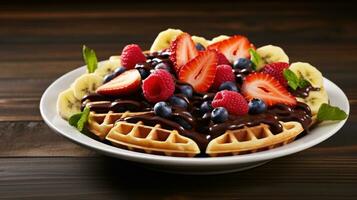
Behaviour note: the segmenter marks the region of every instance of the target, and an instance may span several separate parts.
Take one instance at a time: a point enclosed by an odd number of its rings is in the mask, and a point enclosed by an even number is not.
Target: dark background
[[[277,1],[270,2],[260,1],[216,1],[212,2],[198,1],[192,3],[185,1],[174,2],[136,1],[72,1],[10,1],[0,3],[0,199],[173,199],[178,200],[197,199],[357,199],[357,124],[357,89],[356,84],[357,62],[357,16],[354,4],[341,1],[330,3],[323,2]],[[350,99],[351,111],[348,122],[337,134],[321,144],[299,153],[275,160],[265,165],[248,171],[224,175],[208,176],[196,176],[174,175],[150,171],[121,160],[106,157],[74,144],[51,131],[42,120],[38,108],[40,97],[49,84],[63,74],[82,65],[81,48],[83,43],[95,49],[100,60],[119,53],[127,43],[138,43],[145,49],[149,48],[157,33],[169,27],[179,28],[194,35],[204,36],[208,39],[221,34],[244,34],[258,47],[265,44],[275,44],[282,47],[290,57],[291,62],[300,61],[309,62],[320,69],[326,77],[340,86]]]

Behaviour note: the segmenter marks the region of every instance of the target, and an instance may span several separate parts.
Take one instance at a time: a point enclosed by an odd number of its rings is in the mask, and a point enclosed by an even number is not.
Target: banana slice
[[[218,36],[212,39],[209,43],[210,44],[212,44],[226,39],[231,38],[229,36],[225,35],[222,35]]]
[[[115,64],[121,65],[121,60],[120,55],[113,55],[115,56],[110,56],[109,61],[112,62],[117,63]]]
[[[74,91],[70,88],[60,93],[57,100],[57,109],[61,117],[67,120],[72,116],[72,115],[80,112],[81,103],[74,95]]]
[[[205,47],[207,47],[209,45],[209,41],[208,41],[203,37],[195,36],[190,37],[192,38],[192,39],[195,43],[195,44],[199,43]]]
[[[81,100],[84,95],[94,92],[98,87],[102,85],[103,81],[103,79],[102,77],[92,73],[90,74],[85,74],[76,79],[72,86],[71,87],[74,93],[74,96],[79,100]]]
[[[112,73],[114,70],[120,66],[121,66],[121,63],[120,58],[115,57],[105,61],[101,62],[98,67],[94,73],[95,74],[101,77],[103,77],[108,74]]]
[[[287,55],[283,50],[283,49],[277,46],[269,45],[267,45],[256,49],[256,51],[260,56],[264,62],[264,64],[267,64],[277,62],[284,62],[289,63],[289,59]]]
[[[323,86],[323,77],[320,71],[318,70],[310,64],[309,63],[301,62],[295,62],[297,63],[292,63],[289,68],[292,71],[299,77],[302,77],[308,81],[309,81],[312,86],[316,88],[322,88]]]
[[[321,104],[329,102],[327,93],[323,86],[321,87],[319,91],[311,91],[309,92],[309,96],[305,98],[297,98],[297,101],[299,101],[307,104],[310,108],[313,115],[316,115],[321,105]]]
[[[179,34],[183,33],[181,30],[177,29],[167,29],[167,30],[160,32],[157,36],[152,45],[150,49],[150,52],[160,51],[169,47],[171,42],[176,39],[176,38]]]

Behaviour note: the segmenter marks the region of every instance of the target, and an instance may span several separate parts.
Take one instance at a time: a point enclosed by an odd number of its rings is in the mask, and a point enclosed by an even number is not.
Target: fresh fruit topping
[[[277,63],[266,64],[263,68],[261,72],[266,73],[271,75],[275,78],[285,87],[287,87],[287,80],[284,78],[283,71],[289,67],[289,64],[284,62],[275,62]]]
[[[218,57],[218,65],[231,65],[231,64],[227,58],[226,58],[224,54],[220,53],[217,53]]]
[[[227,110],[223,107],[218,107],[214,109],[213,109],[211,113],[211,120],[215,123],[221,123],[226,121],[227,120],[229,115]]]
[[[171,74],[165,70],[159,69],[161,70],[156,70],[147,77],[143,82],[142,87],[143,93],[145,97],[149,102],[153,102],[153,103],[166,100],[173,95],[175,88],[175,83]]]
[[[193,59],[183,66],[179,74],[179,80],[188,83],[193,87],[195,91],[200,92],[206,92],[212,84],[215,78],[217,67],[217,53],[213,50],[206,50],[208,51],[200,52],[198,56]]]
[[[61,117],[65,119],[68,119],[73,115],[80,112],[81,105],[81,101],[74,96],[74,93],[72,88],[70,88],[60,93],[57,100],[57,109]]]
[[[187,63],[198,55],[198,52],[193,41],[188,33],[182,33],[173,41],[170,47],[170,53],[171,51],[170,59],[173,63],[176,71],[178,74],[180,71],[181,67]]]
[[[210,45],[206,48],[209,49],[213,49],[225,55],[226,58],[232,63],[239,58],[249,58],[250,54],[249,55],[249,50],[252,46],[248,39],[245,37],[240,35],[236,35],[229,38]]]
[[[84,45],[83,44],[82,55],[83,53],[83,58],[87,66],[87,69],[88,73],[94,73],[97,68],[98,64],[96,55],[94,50],[89,48]]]
[[[283,49],[277,46],[271,45],[267,45],[256,49],[257,54],[260,56],[264,63],[264,64],[268,64],[276,62],[284,62],[289,63],[289,59],[285,52],[284,53]]]
[[[323,77],[321,72],[313,66],[311,64],[303,62],[295,62],[297,63],[292,63],[289,68],[290,70],[296,74],[298,78],[307,80],[312,86],[316,88],[320,88],[323,87]]]
[[[248,104],[244,97],[239,93],[237,92],[225,90],[223,91],[217,92],[212,102],[212,107],[216,108],[218,107],[222,107],[226,108],[228,112],[234,115],[244,115],[248,113]]]
[[[179,92],[188,98],[191,98],[193,95],[193,88],[189,85],[180,85],[179,87],[178,85]]]
[[[169,100],[169,101],[172,106],[176,106],[178,107],[185,108],[185,110],[188,106],[188,103],[183,99],[179,97],[175,96],[172,96]]]
[[[154,106],[154,113],[158,116],[166,118],[166,117],[170,117],[172,114],[172,108],[165,102],[161,101],[157,103]]]
[[[233,68],[238,69],[250,69],[252,67],[252,63],[249,59],[245,58],[240,58],[233,63]]]
[[[205,47],[200,43],[196,43],[196,46],[195,46],[198,51],[205,51]]]
[[[279,81],[269,74],[259,72],[248,75],[242,85],[241,90],[243,94],[247,100],[252,100],[253,98],[257,98],[263,100],[269,107],[275,104],[280,103],[286,104],[291,106],[296,104],[296,100],[293,95],[290,94],[279,82]]]
[[[265,112],[267,110],[267,106],[264,101],[263,101],[259,99],[254,99],[256,98],[252,99],[248,104],[249,108],[249,114],[257,114]]]
[[[113,73],[117,74],[115,75],[117,76],[121,74],[125,71],[126,71],[126,68],[121,66],[119,67],[117,67],[114,71]]]
[[[205,49],[209,44],[209,41],[204,38],[204,37],[197,36],[193,36],[191,37],[195,44],[196,44],[200,43]]]
[[[206,101],[202,103],[200,107],[200,110],[202,114],[209,112],[213,109],[211,103],[211,101]]]
[[[233,71],[231,66],[229,65],[218,65],[217,68],[215,77],[214,81],[211,88],[218,89],[222,83],[229,81],[234,81],[235,79]]]
[[[235,82],[232,82],[228,81],[223,83],[222,83],[218,89],[219,91],[226,90],[238,92],[238,89]]]
[[[79,100],[80,100],[86,95],[90,93],[94,93],[97,88],[103,84],[103,78],[99,76],[94,73],[89,73],[91,74],[84,74],[77,78],[71,86],[72,90],[73,88],[74,96]]]
[[[111,73],[109,74],[108,74],[104,77],[103,81],[103,85],[104,84],[110,81],[116,77],[115,73]]]
[[[150,49],[150,52],[155,52],[163,50],[169,48],[172,41],[176,39],[176,37],[182,33],[183,33],[181,30],[177,29],[167,29],[167,30],[160,32],[157,36],[152,45]]]
[[[150,74],[150,71],[143,68],[139,68],[137,69],[139,72],[142,80],[146,79]]]
[[[146,58],[141,49],[138,45],[134,44],[132,44],[124,47],[124,48],[121,55],[121,61],[123,66],[127,69],[133,69],[137,63],[144,62],[146,61]]]
[[[250,49],[249,49],[251,64],[252,62],[252,68],[256,70],[256,71],[260,71],[264,66],[266,64],[257,52],[252,48]]]
[[[139,87],[141,82],[141,78],[140,73],[135,69],[130,70],[126,71],[107,83],[99,87],[96,91],[98,93],[104,95],[121,95],[130,93],[136,91]]]
[[[154,69],[162,69],[167,71],[171,73],[173,72],[171,64],[170,64],[166,62],[161,62],[157,64]]]

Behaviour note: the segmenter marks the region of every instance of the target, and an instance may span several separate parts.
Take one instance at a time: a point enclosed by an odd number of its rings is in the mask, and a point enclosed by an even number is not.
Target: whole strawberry
[[[134,44],[130,44],[130,45],[125,46],[122,52],[121,57],[121,64],[127,69],[132,69],[134,68],[136,64],[147,61],[146,60],[146,58],[141,49],[138,45]]]
[[[235,79],[233,71],[231,66],[229,65],[218,65],[214,81],[212,85],[212,88],[217,89],[221,86],[222,83],[227,82],[231,82],[235,81]]]
[[[267,64],[263,67],[262,72],[268,74],[272,75],[275,78],[280,82],[280,84],[287,88],[288,85],[286,79],[284,78],[283,71],[289,67],[289,64],[284,62],[274,62],[276,63]]]
[[[216,94],[212,102],[212,107],[216,108],[220,107],[224,107],[230,114],[237,115],[243,115],[247,114],[249,109],[248,104],[246,100],[240,93],[232,91],[224,90],[217,93]]]

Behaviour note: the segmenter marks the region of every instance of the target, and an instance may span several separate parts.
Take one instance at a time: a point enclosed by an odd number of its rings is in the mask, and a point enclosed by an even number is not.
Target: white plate
[[[126,150],[111,146],[95,140],[79,132],[71,126],[57,114],[56,105],[57,97],[60,92],[70,87],[70,84],[78,77],[85,72],[85,67],[81,67],[64,75],[51,84],[44,93],[41,99],[40,106],[41,114],[44,120],[54,131],[77,143],[107,155],[135,162],[150,168],[178,173],[203,174],[214,174],[245,170],[265,163],[272,159],[284,156],[298,152],[313,146],[325,140],[337,132],[344,124],[346,120],[333,123],[324,123],[317,126],[307,135],[289,144],[273,149],[255,153],[243,155],[225,157],[209,158],[184,158],[153,155]],[[332,105],[338,106],[349,114],[349,105],[347,97],[339,87],[327,79],[323,80]]]

